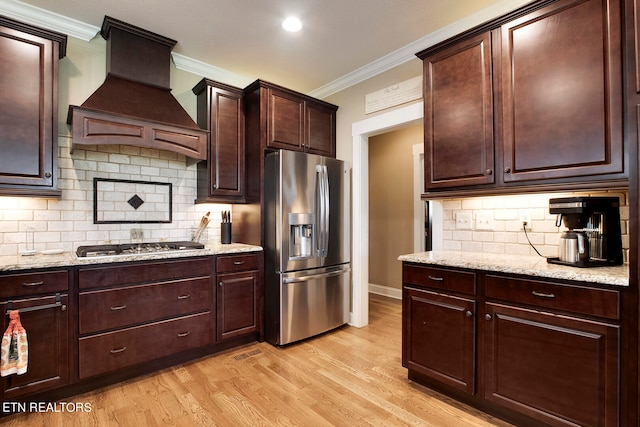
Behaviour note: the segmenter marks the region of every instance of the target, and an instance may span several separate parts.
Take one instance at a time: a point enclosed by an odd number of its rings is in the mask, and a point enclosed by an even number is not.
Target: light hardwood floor
[[[255,343],[71,398],[66,401],[90,404],[91,413],[38,413],[20,414],[0,419],[0,424],[11,426],[133,426],[385,426],[510,426],[505,423],[452,400],[408,380],[406,370],[401,365],[401,301],[373,295],[370,299],[370,324],[364,328],[344,327],[321,336],[282,348],[277,348],[266,343]]]

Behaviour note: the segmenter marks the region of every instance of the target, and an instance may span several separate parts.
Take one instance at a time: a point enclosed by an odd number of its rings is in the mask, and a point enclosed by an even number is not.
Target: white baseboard
[[[379,285],[373,284],[370,283],[368,288],[370,293],[384,296],[396,299],[402,299],[402,289]]]

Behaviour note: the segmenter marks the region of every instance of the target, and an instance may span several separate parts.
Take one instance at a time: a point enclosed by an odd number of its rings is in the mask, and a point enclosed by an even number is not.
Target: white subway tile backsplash
[[[527,215],[529,219],[527,229],[529,239],[543,256],[557,256],[559,237],[564,228],[555,226],[556,216],[548,213],[549,198],[583,195],[604,196],[619,196],[621,201],[621,222],[623,251],[626,259],[629,246],[628,226],[629,218],[628,192],[606,192],[582,193],[531,194],[507,196],[482,197],[459,199],[447,199],[439,202],[443,208],[442,223],[443,249],[459,251],[497,253],[509,253],[523,255],[537,255],[527,240],[522,227],[522,215]],[[456,228],[455,218],[458,213],[472,213],[473,230],[461,230]],[[485,217],[491,218],[490,230],[479,229],[476,220],[478,213]]]
[[[59,136],[58,186],[62,193],[61,199],[26,198],[18,197],[0,197],[0,255],[16,254],[25,249],[25,229],[33,226],[36,250],[56,249],[60,248],[73,251],[80,245],[130,242],[130,228],[143,228],[146,241],[173,240],[188,240],[204,214],[210,210],[211,220],[207,234],[210,241],[220,241],[219,225],[222,211],[232,209],[228,204],[209,204],[195,205],[197,176],[195,165],[186,166],[185,157],[172,152],[128,146],[90,146],[74,147],[74,153],[70,154],[71,138],[67,136]],[[93,177],[126,180],[172,183],[173,195],[173,219],[172,223],[132,224],[93,224]],[[149,198],[144,200],[150,205],[165,201],[158,195],[148,194]],[[122,202],[124,195],[115,193],[108,196],[108,203]],[[151,209],[148,213],[150,219],[163,213],[159,210]],[[121,218],[125,212],[117,212]]]

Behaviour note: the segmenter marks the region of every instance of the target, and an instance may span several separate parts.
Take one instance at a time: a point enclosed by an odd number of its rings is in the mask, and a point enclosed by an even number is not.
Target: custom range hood
[[[190,162],[206,159],[207,131],[201,130],[170,92],[170,73],[171,51],[177,42],[110,17],[105,16],[100,34],[107,42],[107,76],[105,82],[80,106],[70,106],[67,122],[72,125],[72,147],[81,145],[123,144],[176,152],[185,155]]]

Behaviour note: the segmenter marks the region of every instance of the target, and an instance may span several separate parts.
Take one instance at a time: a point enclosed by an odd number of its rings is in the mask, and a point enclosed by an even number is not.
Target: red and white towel
[[[0,376],[4,377],[13,374],[21,375],[27,372],[28,358],[28,347],[27,334],[24,328],[21,324],[18,310],[13,310],[9,312],[10,319],[10,323],[3,336],[0,348]]]

